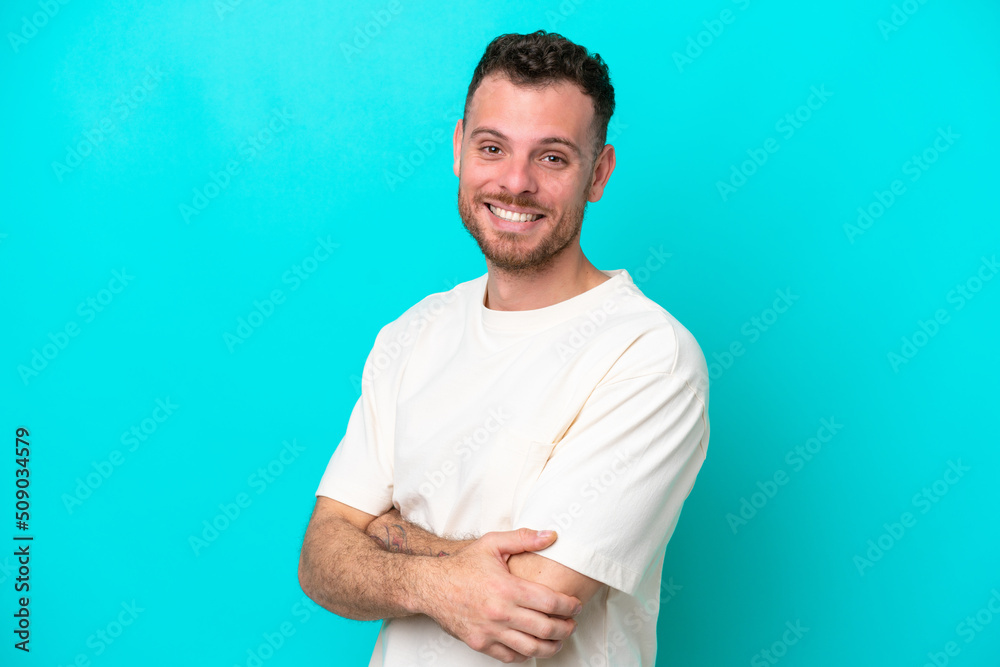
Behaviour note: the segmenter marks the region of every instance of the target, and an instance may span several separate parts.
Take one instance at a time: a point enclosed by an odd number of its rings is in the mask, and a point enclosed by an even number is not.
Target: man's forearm
[[[427,564],[437,559],[432,557],[390,552],[381,548],[368,536],[349,522],[338,517],[329,517],[311,524],[306,534],[302,551],[299,573],[303,589],[314,600],[328,610],[341,616],[357,620],[372,620],[400,617],[421,613],[425,572]]]
[[[452,554],[462,548],[475,542],[475,539],[454,540],[438,536],[413,523],[404,520],[398,510],[394,509],[378,517],[369,524],[366,534],[382,549],[395,553],[440,557]]]
[[[341,616],[358,620],[374,620],[425,614],[447,632],[473,649],[507,663],[520,657],[550,657],[572,633],[576,624],[568,617],[581,612],[581,600],[512,574],[505,564],[509,558],[550,545],[556,536],[552,531],[534,531],[524,528],[515,531],[491,532],[472,540],[443,540],[394,516],[377,517],[330,498],[319,496],[305,535],[299,563],[299,581],[307,595],[326,609]],[[399,534],[394,539],[391,527],[386,542],[373,539],[364,530],[385,530],[371,524],[381,519],[392,522]],[[454,550],[443,557],[415,554],[414,545],[438,553]]]
[[[394,508],[370,522],[366,532],[381,548],[391,552],[420,555],[447,556],[476,541],[474,540],[452,540],[435,535],[414,524],[403,519],[399,511]],[[527,580],[534,581],[576,597],[582,601],[589,600],[601,584],[590,578],[555,564],[541,555],[529,552],[511,555],[507,561],[508,570],[513,574]]]

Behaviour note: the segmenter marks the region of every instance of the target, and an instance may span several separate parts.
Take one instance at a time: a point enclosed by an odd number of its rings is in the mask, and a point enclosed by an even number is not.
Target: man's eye
[[[480,151],[484,151],[490,155],[498,155],[500,151],[499,147],[492,145],[485,145],[480,148]],[[549,160],[551,164],[562,164],[566,162],[566,160],[560,156],[556,155],[549,155],[544,158],[545,159],[553,158],[555,160]],[[496,152],[492,152],[494,148]]]

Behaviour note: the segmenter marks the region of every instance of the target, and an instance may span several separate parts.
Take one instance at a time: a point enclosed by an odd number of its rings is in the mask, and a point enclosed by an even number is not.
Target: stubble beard
[[[476,241],[485,258],[496,268],[512,275],[523,276],[541,272],[551,265],[555,258],[580,235],[587,204],[587,199],[568,208],[545,236],[532,247],[527,247],[523,234],[493,229],[483,229],[491,223],[481,220],[490,213],[485,210],[482,199],[478,196],[473,197],[471,205],[467,200],[460,185],[458,193],[458,207],[460,216],[467,231]],[[489,199],[505,204],[527,208],[538,208],[529,203],[521,203],[508,197],[490,195]]]

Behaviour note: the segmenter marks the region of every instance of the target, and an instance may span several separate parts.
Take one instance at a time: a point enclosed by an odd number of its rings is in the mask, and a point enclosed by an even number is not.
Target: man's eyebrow
[[[553,136],[540,139],[538,143],[543,144],[559,144],[567,146],[570,149],[578,156],[582,156],[582,152],[575,142],[563,137]],[[509,138],[501,132],[495,129],[486,127],[478,127],[470,133],[470,140],[481,134],[487,134],[492,135],[503,141],[511,142]]]

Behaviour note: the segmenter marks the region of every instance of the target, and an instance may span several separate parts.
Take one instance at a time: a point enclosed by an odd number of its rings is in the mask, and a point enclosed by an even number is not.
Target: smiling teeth
[[[533,222],[542,216],[535,214],[526,214],[518,213],[499,208],[492,205],[489,205],[490,210],[499,217],[506,220],[514,222]]]

